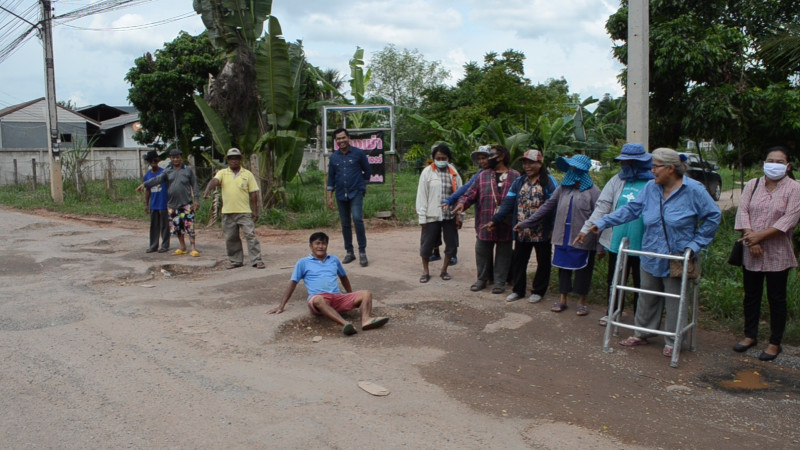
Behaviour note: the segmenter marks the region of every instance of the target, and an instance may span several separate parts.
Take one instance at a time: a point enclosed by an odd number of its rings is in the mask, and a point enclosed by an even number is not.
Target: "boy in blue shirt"
[[[312,254],[299,260],[296,264],[289,284],[283,296],[280,306],[267,312],[270,314],[282,313],[299,282],[304,280],[308,293],[307,305],[312,314],[325,316],[342,326],[344,335],[354,335],[357,331],[353,324],[345,320],[340,314],[361,307],[362,330],[368,330],[382,327],[390,320],[386,317],[371,317],[372,311],[372,295],[370,291],[364,290],[353,292],[348,278],[340,260],[336,256],[327,254],[327,249],[329,238],[325,233],[317,232],[310,235],[309,244]],[[339,288],[337,278],[341,282],[347,293],[342,293]]]
[[[167,182],[165,181],[145,190],[145,212],[150,215],[150,224],[149,247],[146,253],[158,252],[163,253],[169,251],[170,241],[169,216],[167,207],[168,197]],[[144,174],[143,181],[145,182],[161,174],[165,170],[158,166],[159,160],[156,150],[151,150],[144,156],[144,160],[149,163],[150,169]],[[161,239],[161,247],[159,250],[159,236]]]

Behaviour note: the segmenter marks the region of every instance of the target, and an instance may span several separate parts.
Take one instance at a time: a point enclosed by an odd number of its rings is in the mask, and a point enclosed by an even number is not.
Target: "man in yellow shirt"
[[[203,198],[208,198],[210,192],[220,185],[223,205],[222,210],[222,222],[227,254],[229,259],[228,270],[243,266],[244,257],[240,232],[244,235],[248,245],[248,252],[252,266],[259,269],[265,268],[261,255],[260,244],[255,234],[255,223],[258,218],[258,184],[252,172],[241,167],[242,155],[238,148],[230,148],[227,153],[228,168],[218,171],[205,190]]]

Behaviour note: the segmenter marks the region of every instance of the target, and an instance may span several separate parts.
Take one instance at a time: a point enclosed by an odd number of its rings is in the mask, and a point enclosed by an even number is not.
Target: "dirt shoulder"
[[[308,253],[307,233],[258,229],[268,269],[223,270],[224,244],[217,229],[198,230],[199,258],[145,253],[147,224],[105,219],[99,221],[45,214],[35,215],[0,209],[2,261],[0,265],[0,396],[5,413],[0,420],[3,447],[369,448],[798,448],[800,435],[795,423],[800,395],[799,350],[788,346],[775,364],[755,359],[760,347],[742,355],[729,350],[736,337],[700,330],[697,352],[683,351],[678,369],[669,368],[658,338],[650,345],[627,350],[613,343],[614,353],[602,352],[603,329],[596,324],[603,312],[595,306],[588,317],[577,317],[572,308],[561,314],[551,313],[552,293],[541,303],[505,302],[505,295],[468,291],[474,276],[473,233],[466,224],[461,233],[459,264],[449,270],[454,280],[419,284],[418,228],[393,228],[375,221],[368,228],[370,266],[347,265],[353,288],[373,290],[376,313],[392,318],[385,328],[345,337],[335,325],[309,315],[301,286],[283,315],[264,314],[279,302],[296,260]],[[370,381],[390,390],[389,396],[375,397],[357,387],[359,381]],[[331,253],[342,252],[339,231],[326,230],[331,237]]]

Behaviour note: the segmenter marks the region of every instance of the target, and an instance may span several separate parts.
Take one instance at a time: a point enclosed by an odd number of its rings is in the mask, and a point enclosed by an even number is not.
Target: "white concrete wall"
[[[103,180],[108,166],[107,157],[111,159],[114,179],[138,179],[142,176],[146,166],[142,159],[143,155],[149,150],[145,148],[95,148],[90,151],[83,168],[88,180]],[[29,184],[33,181],[32,159],[36,162],[37,183],[49,183],[49,156],[46,149],[15,149],[13,150],[0,150],[0,185],[7,185],[14,184],[14,159],[17,163],[17,182],[21,184]]]

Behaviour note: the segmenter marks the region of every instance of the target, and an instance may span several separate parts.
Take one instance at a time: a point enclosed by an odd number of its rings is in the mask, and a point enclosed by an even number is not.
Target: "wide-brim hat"
[[[491,152],[490,151],[491,147],[487,145],[483,145],[485,146],[481,146],[476,150],[471,153],[470,157],[473,163],[477,165],[478,163],[477,156],[481,154],[483,154],[487,156],[487,158],[491,156]]]
[[[568,171],[570,167],[586,172],[590,170],[592,164],[591,160],[588,156],[584,155],[576,155],[571,158],[568,158],[561,156],[556,159],[556,165],[559,170],[564,172]]]
[[[536,149],[529,149],[522,155],[521,159],[525,159],[530,160],[536,162],[542,162],[543,160],[543,156],[542,152]]]
[[[628,160],[644,162],[648,162],[652,160],[652,154],[647,153],[643,145],[639,143],[625,143],[622,148],[620,155],[613,160],[618,161],[623,161]]]

